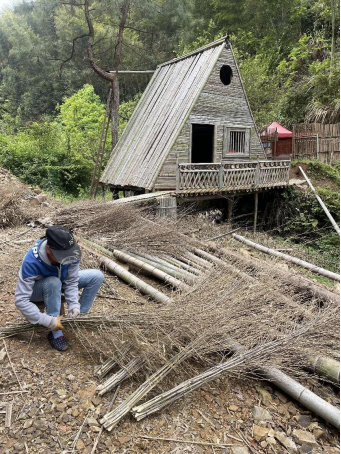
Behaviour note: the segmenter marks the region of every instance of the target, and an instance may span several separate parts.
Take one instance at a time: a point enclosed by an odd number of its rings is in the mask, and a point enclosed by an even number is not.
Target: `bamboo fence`
[[[317,159],[325,163],[332,164],[332,163],[340,160],[340,124],[332,124],[307,123],[303,124],[296,124],[293,128],[293,159],[307,159],[312,160]]]

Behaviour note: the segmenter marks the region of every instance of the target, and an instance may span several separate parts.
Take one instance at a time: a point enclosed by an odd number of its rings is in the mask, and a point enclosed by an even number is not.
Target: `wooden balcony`
[[[179,193],[187,193],[192,194],[245,191],[255,191],[277,187],[283,187],[289,185],[290,160],[278,160],[274,161],[246,161],[223,163],[204,163],[200,164],[182,163],[177,163],[177,186],[176,188]]]

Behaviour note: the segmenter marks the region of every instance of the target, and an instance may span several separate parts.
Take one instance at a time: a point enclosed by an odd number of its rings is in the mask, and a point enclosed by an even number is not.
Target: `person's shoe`
[[[48,334],[48,339],[52,347],[58,350],[59,351],[66,351],[68,348],[68,344],[64,336],[62,336],[55,338],[54,339],[53,334],[51,330]]]

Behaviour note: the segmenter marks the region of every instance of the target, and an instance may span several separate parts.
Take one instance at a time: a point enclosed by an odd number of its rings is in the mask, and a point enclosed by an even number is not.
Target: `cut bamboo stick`
[[[107,258],[102,256],[100,259],[100,265],[126,282],[136,288],[143,293],[151,297],[156,301],[160,303],[171,303],[173,300],[165,294],[161,292],[126,270],[115,262]]]
[[[180,384],[174,388],[160,395],[141,405],[132,408],[132,414],[138,421],[158,411],[166,406],[207,383],[214,380],[219,377],[224,373],[246,363],[248,359],[257,360],[261,361],[265,351],[276,349],[284,340],[277,340],[264,345],[256,347],[247,351],[243,346],[236,342],[231,345],[231,349],[237,353],[236,356],[223,363],[213,367],[197,376],[186,381]],[[338,428],[340,427],[340,411],[335,407],[307,389],[287,375],[275,368],[265,368],[259,367],[261,373],[278,387],[300,402],[301,404]]]
[[[159,441],[163,441],[175,443],[189,444],[205,446],[208,446],[213,448],[222,449],[226,450],[227,447],[235,446],[232,444],[222,444],[206,442],[201,442],[190,440],[183,440],[179,439],[169,438],[151,437],[142,435],[138,435],[138,438],[140,438],[148,440]]]
[[[193,349],[199,342],[199,338],[197,340],[182,350],[176,355],[166,364],[156,372],[133,393],[115,409],[105,415],[100,421],[108,431],[111,431],[125,415],[129,413],[131,409],[167,375],[173,370],[176,365],[178,365],[193,354]]]
[[[148,284],[128,271],[120,265],[106,257],[100,255],[98,250],[90,246],[90,250],[94,253],[95,252],[99,257],[100,265],[126,282],[136,288],[143,293],[151,297],[156,301],[162,303],[171,303],[173,300],[163,293],[159,291],[152,286]]]
[[[197,269],[185,263],[180,260],[173,257],[171,257],[167,255],[166,257],[165,255],[165,259],[172,264],[178,265],[177,266],[177,268],[181,267],[180,268],[191,273],[197,276],[200,276],[200,271]]]
[[[335,384],[340,385],[340,363],[332,358],[317,356],[310,358],[312,368],[312,372],[316,373],[321,376],[325,377],[329,380]]]
[[[136,267],[142,270],[148,274],[170,285],[174,288],[177,288],[182,291],[189,291],[190,287],[185,283],[161,270],[149,264],[144,261],[133,256],[129,254],[113,248],[108,249],[101,246],[94,242],[87,240],[82,240],[91,246],[108,255],[114,257],[122,262],[127,263]]]
[[[119,363],[122,357],[126,355],[130,350],[131,349],[131,345],[129,343],[125,343],[115,354],[99,367],[95,374],[102,378],[108,374],[115,366],[115,365]]]
[[[331,223],[338,234],[340,237],[340,229],[336,222],[332,216],[328,209],[320,197],[317,193],[309,178],[307,176],[303,170],[301,166],[299,166],[299,169],[307,182],[310,188],[313,192],[320,205],[326,214]]]
[[[232,234],[232,237],[238,241],[270,255],[277,257],[300,266],[310,271],[324,276],[337,281],[340,281],[340,275],[330,271],[309,263],[302,260],[280,252],[251,241],[241,236],[236,234]]]
[[[102,364],[96,372],[96,376],[97,375],[101,378],[102,378],[109,373],[112,368],[114,368],[116,364],[116,360],[111,358],[110,358],[103,364]]]
[[[150,258],[145,254],[138,254],[130,252],[130,255],[137,258],[141,258],[147,263],[151,265],[180,280],[186,281],[186,283],[190,284],[194,283],[197,277],[187,271],[178,269],[176,270],[166,265],[163,265],[155,261],[151,258]]]
[[[93,446],[92,450],[90,454],[95,454],[101,435],[104,429],[102,426],[97,436]],[[120,387],[120,385],[119,384],[114,395],[109,405],[109,406],[108,410],[111,411],[117,397]]]
[[[130,377],[138,371],[142,367],[145,362],[142,358],[136,358],[131,361],[126,366],[110,377],[102,384],[99,385],[96,389],[99,395],[101,396],[108,392],[121,383],[126,379]]]
[[[325,288],[319,286],[312,281],[300,275],[292,273],[292,271],[288,271],[290,278],[290,284],[298,290],[303,291],[314,297],[316,297],[326,301],[332,301],[339,305],[340,296]],[[252,269],[257,269],[259,260],[257,258],[249,259],[229,249],[218,246],[216,243],[208,242],[206,245],[213,251],[217,253],[221,253],[233,260],[239,262]],[[283,279],[283,271],[274,266],[270,269],[273,276],[279,279]]]

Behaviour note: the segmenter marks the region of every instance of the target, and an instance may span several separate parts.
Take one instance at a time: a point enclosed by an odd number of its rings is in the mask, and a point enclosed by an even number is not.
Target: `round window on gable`
[[[221,81],[224,85],[228,85],[230,84],[232,80],[233,74],[231,67],[228,65],[223,65],[220,70],[220,77]]]

